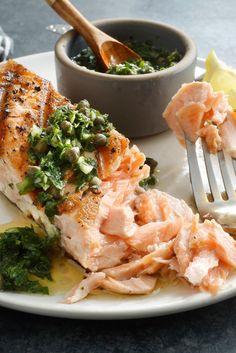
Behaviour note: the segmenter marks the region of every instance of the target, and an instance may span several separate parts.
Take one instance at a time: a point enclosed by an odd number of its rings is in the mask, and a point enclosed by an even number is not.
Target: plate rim
[[[27,302],[22,303],[14,300],[2,300],[2,294],[6,294],[8,292],[0,293],[0,305],[7,308],[23,312],[45,316],[87,320],[113,320],[136,319],[165,316],[194,310],[215,304],[234,297],[236,293],[236,287],[229,290],[220,292],[220,293],[214,296],[207,293],[196,293],[199,297],[198,301],[182,302],[178,307],[173,304],[169,305],[167,304],[160,308],[159,306],[157,310],[153,307],[137,309],[133,308],[128,311],[120,310],[114,310],[104,311],[103,307],[99,311],[90,310],[87,308],[79,308],[79,304],[75,304],[71,305],[58,303],[39,303],[39,305],[33,305]],[[201,294],[206,295],[206,297],[201,299]],[[24,296],[32,297],[32,293]],[[38,294],[36,297],[39,298]]]

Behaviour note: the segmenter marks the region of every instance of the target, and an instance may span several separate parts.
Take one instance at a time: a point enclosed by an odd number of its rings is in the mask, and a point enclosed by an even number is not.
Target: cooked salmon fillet
[[[109,132],[109,139],[107,145],[98,148],[94,154],[98,164],[98,173],[101,183],[97,192],[90,190],[76,192],[73,184],[67,183],[67,198],[60,203],[59,212],[52,220],[46,216],[44,207],[36,202],[37,191],[23,195],[19,194],[17,184],[25,178],[29,164],[28,155],[29,150],[28,137],[33,124],[39,127],[46,127],[50,115],[59,107],[68,105],[73,111],[74,107],[69,101],[54,90],[50,83],[11,60],[0,66],[0,103],[1,109],[0,126],[0,190],[27,215],[32,217],[38,223],[44,226],[49,234],[59,232],[61,245],[71,256],[90,272],[85,279],[74,288],[67,296],[66,303],[74,303],[84,298],[97,287],[122,294],[148,294],[156,287],[158,275],[171,271],[178,277],[182,277],[191,285],[200,289],[215,292],[222,286],[227,278],[236,269],[236,243],[215,221],[202,223],[183,200],[179,200],[161,191],[155,189],[146,191],[139,185],[140,181],[149,177],[150,169],[145,162],[145,155],[135,146],[129,147],[129,140],[114,129]],[[218,98],[212,101],[209,97],[211,93],[209,88],[198,91],[193,87],[189,90],[185,86],[184,97],[175,101],[181,112],[180,122],[186,112],[189,118],[187,122],[192,122],[193,116],[189,109],[194,106],[200,117],[199,104],[209,110],[214,109],[214,120],[223,123],[226,119],[219,114],[225,109]],[[181,123],[174,120],[174,106],[168,108],[171,122],[178,130],[181,137]],[[185,101],[191,101],[190,108],[184,109]],[[203,128],[202,123],[197,123],[196,126]]]
[[[70,101],[55,91],[49,82],[39,77],[12,60],[0,66],[1,119],[0,134],[1,143],[0,154],[0,169],[2,176],[0,183],[0,190],[27,215],[33,217],[36,222],[44,226],[49,234],[57,232],[57,226],[66,232],[62,239],[62,243],[66,250],[86,268],[95,269],[119,263],[128,245],[122,244],[118,254],[115,258],[112,253],[114,241],[108,237],[91,232],[86,233],[86,226],[90,227],[94,223],[97,213],[102,194],[94,195],[91,191],[85,197],[78,193],[71,193],[61,208],[62,215],[56,219],[56,226],[50,222],[43,209],[34,205],[35,193],[20,196],[16,184],[23,180],[26,174],[29,163],[28,158],[28,135],[34,123],[40,127],[47,126],[48,117],[59,107],[66,105],[73,107]],[[109,144],[105,147],[100,148],[98,155],[99,176],[106,179],[116,170],[125,154],[129,140],[114,130],[110,134]],[[98,254],[99,260],[93,261],[92,254],[97,252],[98,248],[102,248],[101,242],[108,244],[107,247],[111,253],[111,261],[105,254],[104,265],[98,265],[103,261]],[[82,231],[86,235],[76,238],[77,245],[74,249],[72,235],[67,236],[68,229],[72,229],[78,233]],[[123,243],[118,240],[117,244]]]

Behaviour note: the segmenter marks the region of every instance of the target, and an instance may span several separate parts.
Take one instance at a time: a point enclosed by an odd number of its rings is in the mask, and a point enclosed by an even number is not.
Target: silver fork
[[[203,170],[201,167],[196,144],[191,142],[185,134],[185,138],[188,160],[190,177],[193,193],[198,211],[202,218],[213,219],[220,223],[225,230],[231,233],[236,233],[236,177],[235,173],[236,169],[236,160],[232,159],[227,152],[223,151],[218,152],[217,155],[213,155],[208,152],[205,142],[200,138],[200,148],[202,148],[202,152],[204,157],[202,162],[205,167],[206,175],[207,180],[203,179]],[[218,167],[220,172],[220,177],[222,178],[224,189],[220,189],[219,184],[220,186],[219,180],[217,180],[216,171],[216,167]],[[206,192],[206,182],[208,182],[210,192]]]

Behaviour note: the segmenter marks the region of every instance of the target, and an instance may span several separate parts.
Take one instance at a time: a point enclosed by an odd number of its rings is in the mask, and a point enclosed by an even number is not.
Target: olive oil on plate
[[[49,290],[49,295],[61,294],[65,294],[69,291],[83,279],[85,270],[81,266],[71,259],[65,255],[60,252],[57,253],[52,256],[52,264],[51,271],[52,281],[38,278],[37,279],[43,286],[47,286]],[[10,228],[17,227],[29,227],[33,226],[37,234],[44,234],[42,229],[34,222],[30,219],[26,217],[20,215],[12,221],[4,224],[0,224],[0,234]]]

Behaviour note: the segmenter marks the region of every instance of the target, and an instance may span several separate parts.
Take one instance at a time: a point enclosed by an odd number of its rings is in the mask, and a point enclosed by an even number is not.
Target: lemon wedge
[[[218,59],[214,50],[211,50],[206,60],[206,72],[204,76],[203,80],[209,82],[212,86],[214,91],[222,90],[227,94],[229,103],[233,109],[236,109],[236,71],[228,66],[223,62]]]

